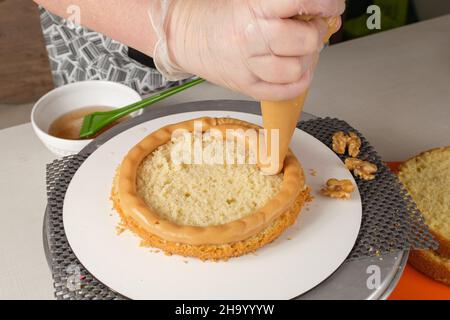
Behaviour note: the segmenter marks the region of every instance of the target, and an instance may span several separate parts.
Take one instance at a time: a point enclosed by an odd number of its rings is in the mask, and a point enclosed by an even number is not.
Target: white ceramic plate
[[[331,275],[343,262],[353,247],[359,231],[362,213],[360,196],[357,189],[348,201],[336,200],[321,196],[317,193],[327,179],[333,177],[353,180],[352,176],[337,156],[327,147],[309,134],[296,129],[290,146],[302,163],[308,185],[312,188],[315,200],[304,208],[295,225],[291,227],[274,242],[251,254],[221,262],[205,262],[192,258],[165,255],[161,252],[139,246],[139,239],[128,231],[117,236],[116,227],[119,220],[109,198],[113,178],[116,168],[130,148],[150,133],[165,125],[202,116],[222,117],[227,116],[261,124],[262,120],[260,116],[245,113],[221,111],[202,111],[170,115],[143,123],[120,134],[105,143],[86,160],[73,177],[66,194],[63,210],[64,227],[69,242],[76,256],[92,275],[109,287],[127,297],[134,299],[288,299],[293,298],[314,287]],[[311,174],[311,170],[316,170],[316,175]]]

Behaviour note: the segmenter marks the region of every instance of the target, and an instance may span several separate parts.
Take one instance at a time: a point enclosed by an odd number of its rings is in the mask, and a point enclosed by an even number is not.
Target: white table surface
[[[385,160],[395,161],[405,159],[427,149],[450,144],[450,15],[364,38],[347,42],[330,47],[323,53],[306,106],[305,111],[321,116],[338,117],[347,121],[365,135]],[[0,232],[0,299],[53,299],[52,281],[43,250],[42,235],[42,223],[46,202],[45,179],[45,165],[55,158],[34,135],[30,123],[0,130],[0,191],[1,215]],[[206,83],[166,100],[165,104],[212,99],[249,99],[238,94]]]

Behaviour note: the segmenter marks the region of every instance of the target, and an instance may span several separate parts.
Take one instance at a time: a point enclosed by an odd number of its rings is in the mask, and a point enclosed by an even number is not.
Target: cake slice
[[[443,147],[430,150],[422,153],[406,162],[400,166],[398,175],[400,180],[404,185],[424,217],[425,221],[434,237],[439,241],[439,247],[436,252],[425,250],[412,251],[410,257],[410,263],[420,271],[438,280],[448,284],[450,283],[450,178],[450,147]]]
[[[411,250],[408,261],[412,266],[421,272],[436,280],[444,283],[450,286],[450,259],[441,256],[437,253],[431,250]]]

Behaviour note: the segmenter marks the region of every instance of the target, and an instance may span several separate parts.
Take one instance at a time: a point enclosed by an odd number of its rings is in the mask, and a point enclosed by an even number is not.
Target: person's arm
[[[327,19],[341,15],[345,7],[345,0],[34,0],[53,13],[65,17],[71,14],[67,12],[70,6],[78,6],[80,10],[80,24],[108,36],[153,57],[157,68],[167,80],[180,80],[195,74],[214,83],[251,96],[258,100],[284,100],[296,97],[307,89],[311,81],[317,55],[323,46],[322,40],[328,31]],[[312,18],[305,21],[294,19],[298,15]],[[339,18],[335,31],[339,26]]]
[[[148,13],[149,0],[135,0],[131,1],[117,0],[33,0],[38,4],[43,6],[44,8],[57,15],[66,18],[72,14],[68,9],[72,6],[78,6],[80,11],[80,24],[90,29],[94,30],[150,56],[152,56],[154,47],[156,42],[156,36],[151,24]]]

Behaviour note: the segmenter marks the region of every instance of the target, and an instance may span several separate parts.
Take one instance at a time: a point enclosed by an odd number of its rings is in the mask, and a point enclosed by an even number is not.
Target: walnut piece
[[[350,197],[351,192],[353,192],[355,188],[351,181],[347,179],[342,180],[334,179],[336,178],[331,178],[326,182],[326,186],[321,191],[322,195],[334,198],[341,199],[349,199]]]
[[[350,131],[348,135],[341,131],[339,131],[333,134],[332,141],[332,150],[339,154],[344,154],[348,147],[348,152],[351,157],[355,157],[359,154],[361,145],[361,140],[358,135]]]
[[[332,150],[339,154],[344,154],[347,146],[347,141],[348,137],[344,132],[340,131],[339,131],[335,133],[334,134],[332,138]]]
[[[355,158],[350,157],[345,160],[345,164],[348,169],[352,171],[354,175],[364,180],[372,180],[375,178],[375,174],[377,171],[377,166],[367,161],[365,161]]]
[[[345,166],[351,171],[353,171],[356,167],[360,165],[363,160],[357,159],[358,158],[349,157],[345,159]]]
[[[357,157],[360,151],[361,143],[361,139],[353,132],[349,132],[349,136],[347,139],[348,152],[351,157]]]

